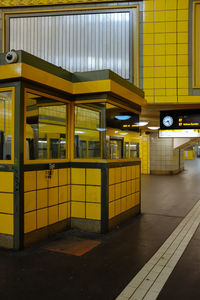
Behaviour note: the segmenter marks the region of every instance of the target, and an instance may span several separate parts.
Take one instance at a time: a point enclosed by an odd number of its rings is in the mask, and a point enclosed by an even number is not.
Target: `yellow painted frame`
[[[62,98],[56,97],[49,94],[45,93],[35,90],[27,88],[25,88],[24,91],[24,164],[38,164],[43,163],[47,164],[48,163],[65,162],[69,162],[70,152],[71,149],[70,148],[69,142],[70,136],[70,122],[69,118],[70,114],[70,101],[66,100]],[[66,108],[67,118],[67,126],[66,131],[67,139],[67,155],[65,159],[58,159],[34,160],[27,160],[26,157],[26,103],[25,98],[26,100],[26,93],[29,93],[27,92],[32,93],[38,95],[44,96],[58,101],[67,104],[67,110]]]
[[[4,88],[0,88],[0,92],[11,91],[12,93],[12,114],[11,131],[12,135],[11,148],[11,160],[0,160],[0,164],[14,164],[14,147],[15,133],[15,129],[14,131],[15,125],[15,87],[6,87]]]
[[[136,31],[133,30],[133,35],[132,37],[133,41],[133,45],[136,45],[136,47],[133,47],[133,63],[132,68],[133,72],[132,76],[132,80],[136,86],[139,86],[139,31],[139,6],[140,5],[137,4],[133,5],[125,5],[119,6],[115,5],[111,6],[103,6],[85,7],[87,6],[81,7],[77,7],[61,9],[54,9],[56,10],[51,9],[35,10],[3,11],[2,14],[2,34],[3,32],[2,41],[2,52],[5,52],[9,50],[6,47],[7,38],[6,31],[6,19],[7,15],[23,14],[36,13],[40,14],[41,13],[49,13],[56,12],[54,13],[64,12],[77,11],[75,12],[84,11],[106,10],[121,9],[135,9],[136,11]],[[80,1],[71,0],[67,2],[68,5],[71,1],[71,3],[81,3],[86,5],[92,2],[99,2],[94,0],[86,1]],[[111,2],[115,0],[108,1],[110,0],[104,0],[100,2]],[[66,0],[63,0],[65,3],[61,2],[66,5]],[[55,5],[53,4],[45,3],[49,5]],[[56,0],[54,0],[54,1],[56,5]],[[28,4],[26,5],[22,5],[24,6],[28,6]],[[33,5],[32,2],[31,0],[31,5]],[[43,4],[39,4],[37,5],[41,5]],[[9,1],[12,2],[14,1]]]
[[[193,3],[193,14],[192,35],[193,54],[192,68],[193,78],[192,85],[193,83],[193,88],[200,88],[200,82],[199,83],[197,83],[196,72],[196,62],[197,64],[196,55],[196,30],[197,32],[196,23],[196,6],[199,5],[200,5],[200,1],[196,1],[194,2]],[[199,82],[200,80],[200,78],[199,77]]]

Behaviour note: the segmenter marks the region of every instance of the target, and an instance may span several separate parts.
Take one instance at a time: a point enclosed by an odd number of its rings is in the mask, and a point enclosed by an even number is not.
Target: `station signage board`
[[[190,110],[181,110],[161,111],[160,114],[160,129],[163,130],[168,130],[187,129],[200,129],[200,109],[194,109]]]

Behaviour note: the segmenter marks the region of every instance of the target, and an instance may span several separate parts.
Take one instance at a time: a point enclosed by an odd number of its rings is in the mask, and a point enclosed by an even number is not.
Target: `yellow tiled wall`
[[[188,97],[188,14],[189,0],[144,0],[143,22],[144,20],[143,29],[143,86],[148,103],[182,103],[191,101],[195,102],[194,96]]]
[[[57,169],[53,170],[52,178],[47,177],[47,170],[35,171],[28,171],[24,173],[24,231],[25,233],[33,231],[39,229],[66,219],[70,218],[70,168],[65,168],[61,169]]]
[[[141,166],[141,174],[148,174],[150,173],[149,162],[149,135],[147,135],[143,134],[140,139],[140,150]]]
[[[76,218],[99,220],[101,219],[101,169],[79,168],[71,168],[71,217]]]
[[[195,151],[193,150],[185,150],[184,153],[184,159],[187,160],[194,160],[195,158]]]
[[[6,234],[13,235],[14,233],[14,174],[11,172],[0,172],[0,234]]]
[[[109,204],[109,219],[114,217],[139,204],[140,202],[140,166],[139,165],[135,166],[132,166],[112,168],[109,169],[109,190],[108,194]]]

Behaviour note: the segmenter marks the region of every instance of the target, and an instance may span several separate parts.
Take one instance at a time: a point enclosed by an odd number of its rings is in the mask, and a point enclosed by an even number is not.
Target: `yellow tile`
[[[49,183],[49,187],[53,187],[58,186],[58,169],[56,169],[52,171],[52,174],[48,181]]]
[[[149,104],[152,103],[150,104],[154,103],[154,96],[146,96],[145,98]]]
[[[181,21],[185,21],[183,20],[187,21],[188,19],[189,10],[178,10],[178,20]]]
[[[114,190],[115,186],[114,185],[110,185],[112,186],[109,186],[109,202],[113,201],[115,198]]]
[[[166,47],[166,55],[176,55],[177,45],[175,44],[167,44]]]
[[[177,44],[178,54],[188,55],[188,44]]]
[[[135,194],[135,204],[138,205],[139,205],[140,201],[140,193],[139,192]]]
[[[59,204],[59,221],[66,219],[67,219],[68,215],[67,211],[68,209],[68,203],[62,203],[64,204]]]
[[[36,190],[36,171],[27,171],[29,172],[24,172],[24,191],[31,191]]]
[[[86,202],[96,202],[100,203],[101,201],[101,187],[95,186],[86,186]]]
[[[162,55],[158,56],[155,56],[155,66],[165,66],[166,62],[165,64],[165,56],[164,55],[160,56]]]
[[[115,174],[114,172],[115,180],[116,183],[121,182],[121,168],[115,168]]]
[[[99,169],[86,169],[86,184],[89,185],[101,185],[101,170]]]
[[[74,184],[85,184],[85,169],[83,168],[72,168],[71,171],[71,183]]]
[[[177,41],[176,33],[166,33],[166,44],[170,44],[178,42]]]
[[[156,89],[155,91],[155,95],[158,96],[165,96],[166,92],[166,90],[164,89]]]
[[[136,178],[139,178],[140,176],[140,166],[136,166]]]
[[[13,235],[14,233],[14,217],[13,215],[5,214],[0,214],[0,233],[2,234],[6,234]]]
[[[177,9],[177,1],[171,0],[167,0],[166,3],[166,9],[168,10],[172,10]]]
[[[188,55],[178,55],[178,65],[181,66],[188,66]]]
[[[155,44],[165,44],[166,41],[165,40],[166,36],[165,33],[156,33],[154,36],[155,40]]]
[[[121,185],[121,197],[127,196],[126,195],[127,193],[127,189],[126,184],[127,186],[126,182],[122,182]]]
[[[47,207],[48,203],[47,204],[48,194],[48,190],[46,189],[42,190],[38,190],[37,193],[37,209]]]
[[[77,185],[71,185],[71,200],[74,201],[85,201],[85,186]]]
[[[154,77],[154,68],[152,67],[144,67],[143,70],[143,77]]]
[[[58,205],[50,207],[48,209],[48,217],[49,221],[48,222],[49,224],[53,224],[57,222],[58,222]]]
[[[86,218],[89,219],[100,220],[101,218],[101,206],[100,204],[92,203],[86,203]]]
[[[115,203],[115,215],[119,215],[121,212],[121,203],[120,199],[118,200],[117,200],[113,203]]]
[[[178,66],[178,77],[188,77],[188,66]]]
[[[166,67],[166,77],[169,77],[167,78],[172,77],[176,77],[177,73],[177,69],[176,66],[171,66],[173,67]]]
[[[188,89],[178,89],[178,95],[183,96],[189,95],[188,94]]]
[[[136,192],[140,191],[140,180],[138,179],[136,179]]]
[[[127,181],[127,195],[131,194],[132,192],[132,184],[131,180],[129,181]]]
[[[13,173],[11,172],[0,172],[0,192],[11,192],[12,194],[14,187],[14,182]]]
[[[68,168],[68,184],[71,184],[71,170],[72,169]]]
[[[127,168],[126,167],[122,167],[121,170],[122,177],[122,181],[126,181],[127,179]]]
[[[66,168],[62,169],[59,169],[59,186],[62,185],[67,185],[68,183],[68,169]]]
[[[153,33],[154,31],[154,23],[152,22],[153,23],[148,22],[150,23],[144,23],[143,26],[143,33]]]
[[[49,200],[49,206],[58,204],[58,187],[54,187],[56,188],[51,188],[48,190]]]
[[[177,89],[175,88],[173,89],[166,89],[166,96],[176,96],[177,94]]]
[[[154,89],[145,89],[145,98],[146,100],[148,96],[153,96],[154,94]]]
[[[165,55],[166,49],[165,50],[166,46],[163,44],[164,45],[160,44],[162,45],[159,44],[157,45],[155,45],[155,55]]]
[[[147,45],[145,44],[150,45],[154,43],[154,35],[152,34],[143,34],[143,45]]]
[[[133,207],[132,195],[128,195],[130,196],[127,196],[127,210]]]
[[[166,66],[175,66],[177,62],[177,60],[176,55],[169,55],[167,56],[166,57]]]
[[[155,22],[161,22],[165,21],[165,11],[155,11]]]
[[[48,183],[47,174],[46,170],[41,170],[43,171],[37,171],[37,189],[43,189],[48,187]]]
[[[0,213],[4,213],[13,214],[14,212],[14,198],[13,194],[1,193],[0,194]]]
[[[184,89],[188,88],[188,78],[178,78],[178,88],[180,88]]]
[[[24,233],[26,233],[36,230],[36,211],[32,211],[34,212],[31,212],[24,214]]]
[[[115,215],[115,204],[116,203],[112,202],[110,203],[109,204],[109,219],[113,218]]]
[[[45,208],[43,209],[37,210],[37,229],[44,227],[48,225],[48,217],[47,208]]]
[[[132,179],[135,179],[136,175],[136,166],[132,166]]]
[[[166,28],[166,23],[164,22],[157,22],[159,23],[155,23],[155,28],[154,26],[155,32],[156,33],[164,33],[166,29],[165,26]]]
[[[69,200],[68,197],[68,186],[62,186],[60,187],[59,188],[59,203],[67,202]]]
[[[155,88],[165,88],[165,78],[155,78]]]
[[[115,198],[118,199],[121,197],[121,184],[119,183],[120,184],[116,184],[115,187]]]
[[[143,22],[153,22],[154,20],[154,12],[153,11],[151,12],[145,12],[147,11],[143,12]]]
[[[132,168],[133,167],[129,166],[127,168],[127,180],[130,180],[132,177]]]
[[[169,21],[176,21],[177,17],[177,11],[175,10],[167,10],[166,13],[166,19],[167,23]]]
[[[132,193],[135,193],[136,189],[136,179],[132,180]]]
[[[143,55],[154,55],[154,46],[152,45],[143,45]]]
[[[72,186],[68,185],[68,193],[67,191],[68,194],[67,195],[68,201],[71,201],[71,187]]]
[[[109,185],[111,185],[115,183],[115,168],[109,168]]]
[[[144,4],[144,10],[147,11],[153,11],[154,9],[154,1],[152,0],[148,0],[150,1],[145,1]]]
[[[71,202],[67,202],[67,218],[70,218],[71,216]]]
[[[167,22],[166,25],[166,32],[169,33],[173,33],[177,31],[177,26],[176,22]]]
[[[166,103],[164,102],[169,103],[176,103],[177,101],[177,97],[175,96],[169,96],[165,97],[163,96],[157,96],[159,97],[155,97],[155,103]]]
[[[120,199],[121,201],[121,212],[123,212],[127,210],[127,197],[122,198]]]
[[[178,21],[177,25],[178,27],[178,32],[188,32],[188,21]]]
[[[188,43],[188,33],[178,33],[178,43]]]
[[[143,80],[143,87],[144,89],[149,88],[153,88],[154,86],[154,79],[152,78],[153,79],[145,78]]]
[[[181,0],[179,0],[178,3],[178,9],[188,9],[189,7],[188,8],[189,4],[189,1]]]
[[[165,10],[165,0],[156,0],[154,1],[155,5],[155,10]]]
[[[77,202],[71,202],[71,217],[81,218],[85,218],[85,203]]]
[[[143,56],[143,63],[144,67],[153,66],[154,64],[154,56]]]
[[[36,191],[31,191],[33,192],[28,192],[24,193],[24,212],[26,212],[36,210]]]

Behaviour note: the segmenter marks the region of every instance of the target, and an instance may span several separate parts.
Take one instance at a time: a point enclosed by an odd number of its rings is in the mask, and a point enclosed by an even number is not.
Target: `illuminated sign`
[[[161,111],[160,114],[160,129],[163,130],[169,130],[174,129],[172,130],[179,129],[200,129],[200,109],[194,109],[192,110],[181,110],[165,111]]]
[[[187,138],[196,137],[200,137],[200,130],[188,129],[184,129],[186,130],[159,130],[159,138]]]

